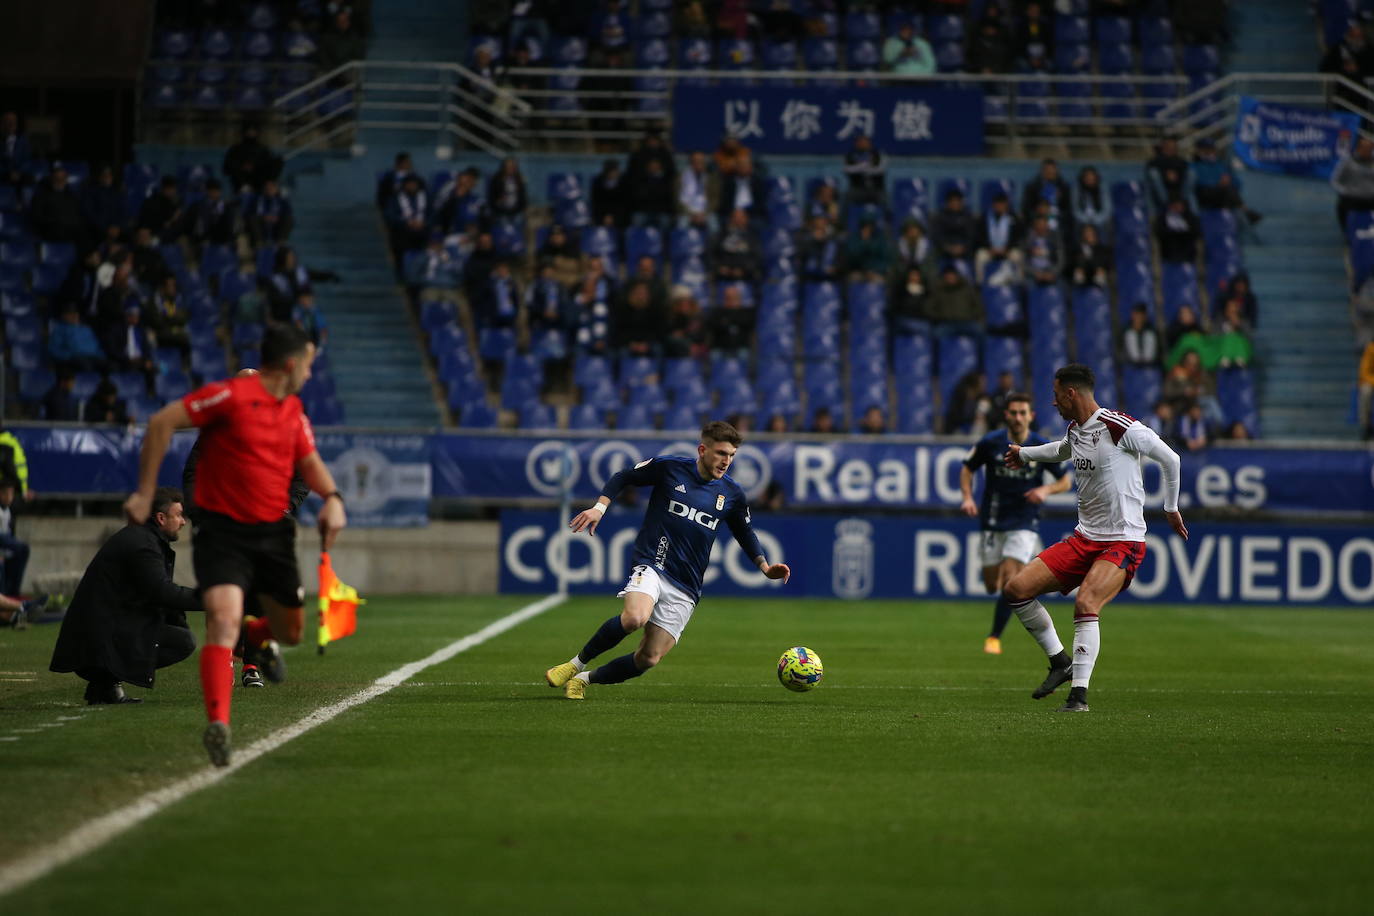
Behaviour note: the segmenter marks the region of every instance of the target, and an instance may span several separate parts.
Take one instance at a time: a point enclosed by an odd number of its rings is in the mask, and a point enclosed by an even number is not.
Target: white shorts
[[[624,589],[618,593],[616,597],[622,597],[631,592],[649,595],[655,601],[649,622],[668,632],[677,642],[690,620],[695,608],[695,602],[690,595],[666,578],[661,576],[653,567],[641,565],[634,568]]]
[[[1041,552],[1043,545],[1037,532],[1025,529],[1005,531],[982,531],[981,545],[982,563],[985,567],[998,565],[1003,559],[1015,560],[1025,564]]]

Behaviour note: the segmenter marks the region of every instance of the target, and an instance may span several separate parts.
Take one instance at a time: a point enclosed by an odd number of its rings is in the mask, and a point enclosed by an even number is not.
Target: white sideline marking
[[[1169,694],[1188,692],[1201,695],[1278,696],[1369,696],[1367,691],[1339,691],[1296,689],[1198,689],[1194,687],[1159,688],[1110,687],[1112,694]],[[1025,692],[1025,687],[1016,686],[891,685],[847,684],[826,684],[818,688],[828,692],[840,690],[879,690],[925,692]],[[634,690],[658,688],[685,689],[775,689],[777,685],[766,681],[755,683],[681,683],[657,681],[648,682],[636,681]],[[547,686],[543,680],[511,682],[491,681],[414,682],[403,685],[408,688],[483,687],[520,687]]]
[[[208,766],[165,787],[149,792],[120,808],[87,822],[53,843],[5,864],[0,870],[0,895],[8,894],[89,853],[175,803],[222,780],[229,775],[290,741],[352,709],[388,692],[425,669],[442,663],[509,630],[566,600],[566,595],[551,594],[496,621],[476,632],[447,645],[421,660],[407,664],[379,678],[362,691],[328,706],[318,709],[299,720],[234,753],[231,764],[223,768]]]

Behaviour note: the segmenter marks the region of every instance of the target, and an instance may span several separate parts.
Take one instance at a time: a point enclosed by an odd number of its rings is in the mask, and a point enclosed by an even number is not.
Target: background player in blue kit
[[[1062,464],[1033,464],[1015,469],[1007,467],[1002,459],[1010,442],[1019,445],[1038,445],[1049,441],[1029,430],[1034,417],[1029,394],[1014,392],[1007,396],[1004,412],[1005,428],[988,433],[971,448],[960,471],[961,509],[967,515],[980,517],[984,585],[990,594],[999,593],[991,632],[984,642],[984,652],[991,654],[1001,654],[1000,636],[1011,615],[1011,608],[1000,594],[1005,584],[1041,551],[1042,544],[1038,533],[1039,509],[1049,495],[1066,491],[1072,483]],[[974,476],[980,467],[987,468],[981,504],[975,503],[973,496]],[[1056,479],[1049,485],[1043,485],[1043,473],[1048,470]]]
[[[583,699],[588,684],[616,684],[637,676],[657,664],[677,643],[700,598],[703,580],[720,522],[724,521],[739,545],[767,578],[787,581],[791,573],[787,564],[769,564],[750,525],[750,514],[743,490],[726,474],[742,438],[729,423],[714,421],[703,427],[696,457],[661,457],[649,459],[610,477],[596,504],[570,520],[572,531],[593,534],[609,503],[628,486],[653,486],[643,524],[633,547],[633,569],[627,585],[617,596],[624,598],[624,611],[604,622],[580,652],[569,661],[549,669],[545,678],[551,687],[563,687],[566,698]],[[646,630],[637,650],[589,671],[586,665],[639,628]]]

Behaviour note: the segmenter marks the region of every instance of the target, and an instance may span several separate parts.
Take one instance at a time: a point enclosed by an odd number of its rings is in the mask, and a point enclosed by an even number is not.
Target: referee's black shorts
[[[218,585],[237,585],[249,596],[263,593],[288,609],[298,607],[303,604],[303,590],[295,553],[296,521],[288,516],[271,523],[245,523],[202,508],[198,512],[192,538],[194,550],[194,568],[198,584],[202,591]]]

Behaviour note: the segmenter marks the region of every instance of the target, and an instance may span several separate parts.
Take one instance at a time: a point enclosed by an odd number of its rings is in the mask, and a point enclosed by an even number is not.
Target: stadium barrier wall
[[[766,595],[778,597],[988,599],[981,578],[980,534],[976,520],[754,513],[753,526],[770,562],[787,562],[794,572],[787,586],[764,578],[727,535],[719,539],[706,578],[705,595]],[[1191,523],[1187,542],[1173,534],[1157,512],[1151,512],[1146,557],[1123,601],[1369,606],[1374,600],[1374,535],[1367,526]],[[573,593],[614,594],[629,576],[633,543],[641,521],[642,510],[609,511],[593,538],[566,532],[551,512],[504,511],[501,521],[500,586],[504,592],[548,592],[563,571]],[[1072,531],[1072,522],[1052,519],[1042,524],[1042,537],[1051,544]]]

